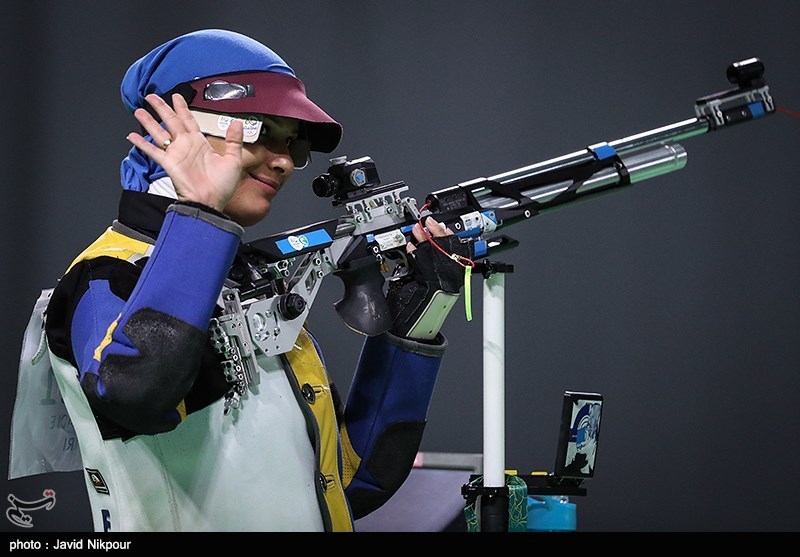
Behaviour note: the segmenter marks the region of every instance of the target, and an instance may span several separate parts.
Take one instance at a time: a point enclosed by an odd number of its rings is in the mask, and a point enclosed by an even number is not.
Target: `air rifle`
[[[754,57],[729,65],[726,78],[736,87],[695,100],[695,117],[617,140],[599,143],[566,155],[492,176],[474,179],[428,194],[422,206],[406,194],[408,187],[403,181],[382,185],[374,161],[370,158],[333,158],[327,172],[314,179],[312,186],[317,196],[331,198],[334,207],[343,208],[344,215],[242,244],[223,292],[224,312],[212,321],[212,337],[224,357],[228,380],[237,385],[235,390],[241,396],[248,387],[259,382],[255,354],[280,355],[292,349],[325,276],[337,275],[344,283],[344,297],[333,305],[347,326],[369,337],[390,330],[392,319],[384,293],[389,264],[407,271],[412,263],[405,254],[413,225],[429,215],[451,228],[458,237],[475,239],[475,261],[487,262],[490,256],[519,244],[500,232],[505,227],[563,206],[684,168],[688,156],[679,141],[775,113],[773,100],[763,78],[764,64]]]

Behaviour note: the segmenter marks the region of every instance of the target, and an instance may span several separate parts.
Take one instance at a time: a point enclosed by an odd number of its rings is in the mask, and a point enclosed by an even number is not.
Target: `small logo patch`
[[[86,468],[86,471],[91,482],[95,489],[99,493],[110,494],[109,489],[103,477],[99,470]]]
[[[243,119],[241,118],[235,118],[231,116],[223,114],[218,116],[217,123],[218,130],[225,132],[234,120],[241,120],[243,124],[243,133],[244,139],[256,140],[260,134],[262,125],[262,121],[252,116]]]
[[[363,169],[357,168],[351,172],[350,179],[352,184],[356,187],[361,187],[365,185],[367,180],[366,175]]]
[[[304,235],[298,236],[290,236],[286,239],[292,247],[296,250],[301,250],[309,246],[309,242],[308,238]]]

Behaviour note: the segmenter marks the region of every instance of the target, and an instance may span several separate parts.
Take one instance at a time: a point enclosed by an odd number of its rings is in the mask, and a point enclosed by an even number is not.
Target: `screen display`
[[[559,442],[554,475],[564,478],[588,479],[594,476],[599,437],[603,400],[602,394],[594,393],[587,393],[566,391],[564,395]]]

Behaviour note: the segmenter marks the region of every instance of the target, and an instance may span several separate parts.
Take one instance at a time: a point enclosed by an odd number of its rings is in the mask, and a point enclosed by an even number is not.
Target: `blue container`
[[[569,502],[569,498],[565,496],[550,496],[528,495],[527,500],[527,531],[532,532],[567,532],[576,530],[576,504]]]

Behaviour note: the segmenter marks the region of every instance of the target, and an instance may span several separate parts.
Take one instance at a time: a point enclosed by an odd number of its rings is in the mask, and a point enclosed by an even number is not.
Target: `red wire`
[[[427,203],[420,208],[420,216],[419,223],[422,230],[433,247],[435,248],[447,257],[454,260],[456,263],[465,268],[468,266],[475,268],[475,263],[471,259],[455,254],[450,254],[440,246],[433,240],[431,235],[422,222],[422,218],[421,213],[430,205]],[[467,264],[461,263],[466,260]]]
[[[800,118],[800,113],[795,112],[779,107],[775,109],[779,112],[781,112],[797,118]]]

